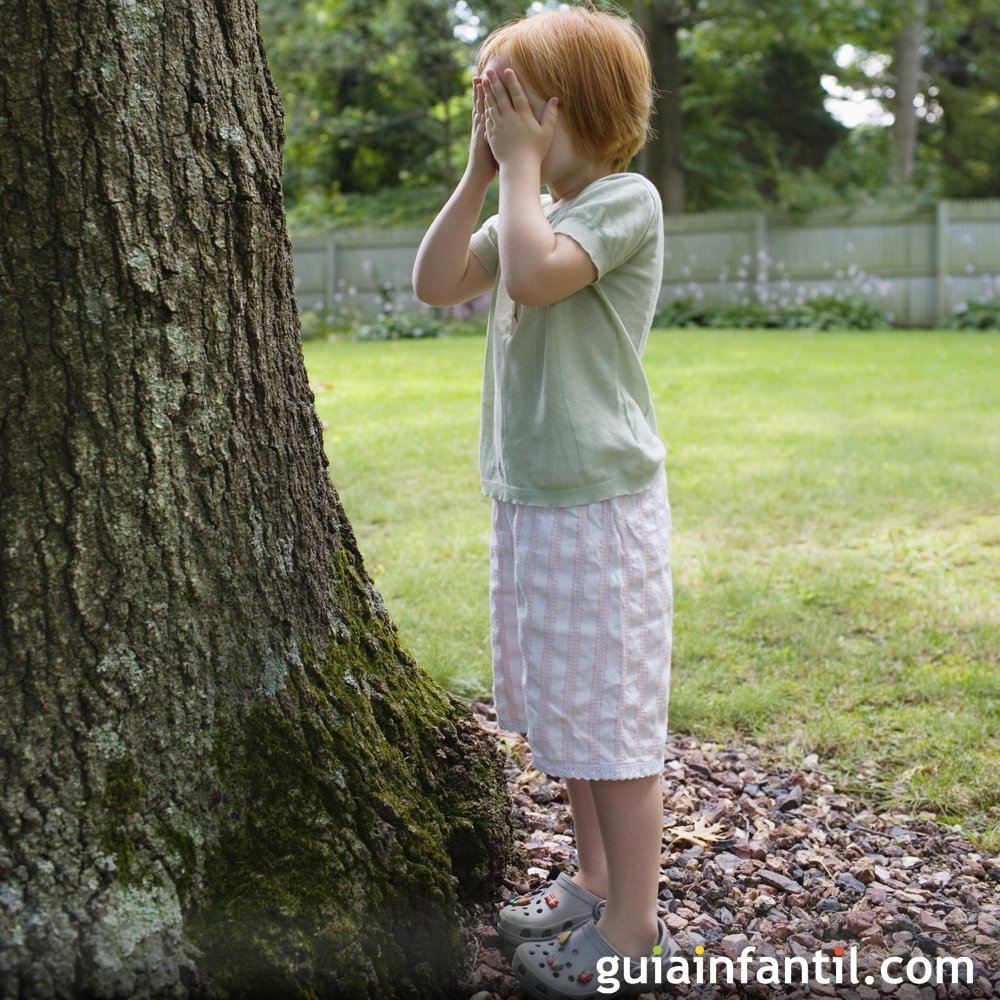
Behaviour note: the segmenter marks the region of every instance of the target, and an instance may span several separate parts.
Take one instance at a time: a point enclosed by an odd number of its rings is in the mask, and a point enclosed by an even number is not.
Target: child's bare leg
[[[565,782],[569,795],[578,860],[578,873],[573,877],[575,881],[598,896],[606,897],[608,878],[605,851],[590,782],[586,780],[567,778]]]
[[[602,934],[622,954],[637,959],[649,954],[657,939],[656,921],[663,825],[663,801],[659,774],[644,778],[627,780],[604,780],[590,782],[593,801],[600,827],[607,864],[608,885],[607,904],[598,925]]]

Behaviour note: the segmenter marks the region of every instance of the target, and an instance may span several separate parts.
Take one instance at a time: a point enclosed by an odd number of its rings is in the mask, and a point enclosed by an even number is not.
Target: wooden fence
[[[819,211],[801,220],[770,213],[739,212],[692,214],[665,219],[666,253],[661,301],[689,296],[712,304],[769,299],[794,300],[810,294],[841,294],[866,297],[888,313],[899,326],[931,326],[940,324],[964,303],[983,297],[1000,296],[1000,201],[941,201],[931,210],[898,206]],[[299,307],[332,315],[370,315],[387,304],[403,311],[417,308],[409,279],[421,230],[385,230],[292,235]]]

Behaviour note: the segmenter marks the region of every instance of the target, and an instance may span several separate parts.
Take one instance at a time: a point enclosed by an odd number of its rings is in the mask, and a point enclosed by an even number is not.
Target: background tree
[[[657,187],[666,214],[680,214],[685,210],[686,198],[683,98],[684,69],[681,52],[680,32],[693,24],[700,12],[700,0],[634,0],[634,15],[648,42],[656,91],[654,119],[654,133],[640,156],[639,168]]]
[[[509,812],[495,750],[460,706],[434,686],[403,649],[370,580],[325,466],[320,432],[302,361],[281,195],[281,108],[265,62],[252,0],[195,0],[191,3],[48,0],[40,5],[0,4],[0,357],[0,698],[5,710],[0,735],[0,974],[6,995],[166,996],[252,992],[264,996],[433,996],[445,993],[463,944],[456,908],[462,899],[495,885],[510,848]]]
[[[773,200],[778,188],[775,171],[821,164],[840,137],[841,130],[825,111],[819,78],[834,48],[833,38],[846,21],[843,5],[835,6],[825,0],[765,1],[753,5],[725,0],[634,0],[634,16],[647,36],[658,90],[654,136],[639,161],[639,168],[658,186],[667,214],[681,213],[687,208],[691,173],[695,208],[721,206],[753,196],[752,178],[764,198]]]
[[[332,187],[346,193],[369,193],[387,187],[446,182],[451,172],[450,103],[464,87],[463,45],[455,38],[452,6],[442,0],[392,0],[374,5],[362,0],[261,0],[261,21],[279,90],[285,102],[290,136],[286,192],[292,202],[312,186]]]
[[[901,23],[896,34],[892,66],[894,79],[893,116],[892,132],[894,153],[893,166],[893,178],[899,185],[906,186],[911,183],[917,144],[917,99],[920,89],[924,41],[929,4],[927,0],[904,0]]]
[[[659,89],[654,137],[636,164],[660,189],[667,212],[776,206],[794,210],[880,197],[933,198],[951,193],[986,196],[995,188],[990,140],[998,85],[990,41],[997,16],[987,0],[758,0],[634,0],[630,9],[647,34]],[[374,6],[355,0],[262,0],[264,34],[287,109],[286,201],[296,225],[424,225],[433,217],[468,152],[466,138],[474,44],[494,25],[523,13],[527,4],[509,0],[389,0]],[[882,101],[895,124],[842,127],[830,112],[820,80],[832,81]],[[832,59],[849,48],[856,52],[854,65]]]
[[[939,121],[929,132],[929,142],[940,157],[941,189],[945,197],[1000,197],[1000,165],[995,154],[1000,145],[1000,11],[986,1],[967,5],[944,28],[931,31],[932,44],[925,63],[933,99],[943,111]]]
[[[744,134],[743,151],[746,161],[756,168],[758,190],[766,201],[778,201],[782,174],[807,169],[818,170],[847,131],[833,119],[823,105],[825,94],[820,85],[820,77],[828,68],[829,55],[797,48],[794,43],[781,39],[763,48],[747,71],[741,87],[733,96],[729,109],[734,127]]]

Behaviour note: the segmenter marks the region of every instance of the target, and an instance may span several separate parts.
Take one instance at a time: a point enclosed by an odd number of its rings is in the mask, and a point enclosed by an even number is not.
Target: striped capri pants
[[[552,776],[587,779],[627,779],[661,773],[667,729],[672,631],[672,597],[670,555],[671,520],[665,478],[641,493],[574,507],[539,507],[493,501],[490,595],[494,702],[501,727],[527,734],[536,768]]]

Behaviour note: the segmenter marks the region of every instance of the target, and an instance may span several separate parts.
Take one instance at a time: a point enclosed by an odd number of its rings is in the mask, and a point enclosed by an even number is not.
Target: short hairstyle
[[[646,141],[652,112],[654,88],[646,41],[637,26],[628,17],[584,6],[545,12],[511,21],[492,32],[479,47],[477,57],[479,73],[492,59],[507,60],[543,98],[558,97],[559,109],[578,152],[622,172]]]

